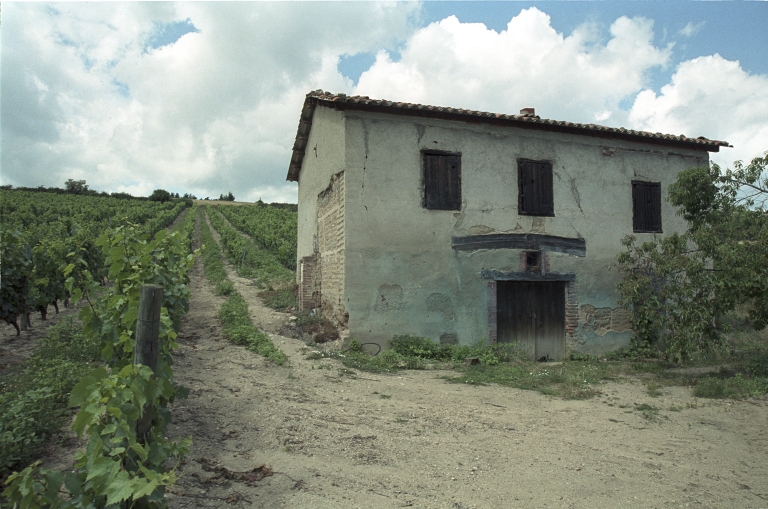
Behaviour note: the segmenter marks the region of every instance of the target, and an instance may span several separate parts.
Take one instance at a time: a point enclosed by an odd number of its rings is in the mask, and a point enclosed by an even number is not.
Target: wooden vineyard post
[[[136,342],[134,360],[134,364],[140,364],[150,367],[155,374],[157,365],[160,317],[163,300],[163,287],[158,285],[143,285],[141,290],[136,328]],[[137,424],[137,439],[143,444],[151,428],[153,412],[153,402],[149,400],[145,406],[144,412]]]

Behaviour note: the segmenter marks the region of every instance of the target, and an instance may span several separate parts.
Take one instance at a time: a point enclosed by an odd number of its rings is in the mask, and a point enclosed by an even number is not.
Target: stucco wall
[[[608,268],[621,249],[620,238],[632,232],[632,180],[661,181],[663,198],[679,170],[707,162],[707,152],[666,148],[621,141],[520,129],[349,111],[345,119],[345,168],[347,235],[345,301],[351,336],[363,341],[387,342],[394,334],[418,334],[436,339],[457,337],[462,344],[488,337],[488,280],[481,278],[481,270],[518,271],[521,250],[511,249],[456,251],[451,246],[451,237],[501,232],[546,234],[586,240],[586,257],[552,252],[548,254],[551,272],[577,273],[579,325],[570,346],[575,349],[595,353],[627,344],[630,335],[618,310],[615,314],[617,272]],[[462,211],[425,210],[422,206],[422,150],[440,150],[461,153]],[[555,217],[518,216],[517,159],[550,160],[553,164]],[[684,224],[665,199],[662,206],[663,233],[684,229]],[[636,234],[641,241],[653,234]]]

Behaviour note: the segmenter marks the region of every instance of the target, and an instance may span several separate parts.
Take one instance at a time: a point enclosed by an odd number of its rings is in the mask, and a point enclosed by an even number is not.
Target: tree
[[[165,202],[170,201],[172,197],[170,193],[162,189],[155,189],[149,197],[149,201]]]
[[[232,192],[230,192],[226,195],[222,194],[220,194],[219,200],[222,201],[235,201],[235,198]]]
[[[689,225],[688,231],[636,245],[634,236],[625,237],[622,242],[628,250],[619,255],[617,265],[624,278],[618,286],[620,303],[632,308],[633,347],[641,353],[663,350],[666,357],[681,364],[695,351],[709,351],[722,345],[723,341],[718,319],[740,305],[747,307],[750,324],[758,331],[768,324],[768,176],[768,151],[764,156],[755,158],[748,166],[737,160],[733,169],[723,170],[716,164],[701,168],[692,168],[681,172],[669,191],[669,199]]]
[[[65,188],[66,192],[74,194],[85,194],[89,190],[86,184],[86,180],[80,180],[68,179],[65,183]]]

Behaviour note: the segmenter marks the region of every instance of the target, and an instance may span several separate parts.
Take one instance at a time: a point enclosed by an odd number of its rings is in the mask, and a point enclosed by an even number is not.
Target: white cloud
[[[420,8],[418,4],[332,3],[138,3],[13,4],[3,5],[2,58],[2,180],[17,185],[62,185],[67,178],[86,178],[91,188],[147,194],[157,187],[209,197],[231,190],[238,196],[256,195],[295,202],[295,184],[284,182],[303,96],[317,87],[350,92],[352,83],[337,72],[339,54],[372,51],[397,44],[412,30],[412,22]],[[154,49],[147,45],[162,25],[188,20],[199,31],[187,33],[171,44]]]
[[[303,98],[309,90],[322,89],[397,100],[510,113],[532,106],[544,117],[724,139],[737,147],[721,151],[728,163],[737,158],[749,159],[767,149],[768,77],[746,74],[738,64],[714,55],[680,63],[672,79],[658,94],[648,88],[650,74],[671,65],[671,46],[656,47],[651,19],[618,17],[605,35],[598,25],[585,23],[569,34],[557,33],[546,14],[536,8],[522,10],[500,33],[476,23],[462,23],[452,16],[418,29],[414,28],[420,4],[248,2],[131,3],[10,3],[3,6],[1,73],[2,183],[60,186],[69,178],[86,179],[92,188],[146,195],[156,188],[214,197],[231,190],[238,199],[296,201],[296,185],[284,182]],[[357,86],[338,72],[339,56],[375,52],[376,62],[361,76]],[[148,44],[166,25],[188,21],[198,29],[156,49]],[[702,26],[690,24],[680,34],[692,34]],[[633,101],[630,112],[618,105]]]
[[[685,27],[682,28],[679,32],[679,34],[685,37],[690,37],[694,35],[702,30],[706,23],[707,22],[703,21],[698,23],[688,22]]]
[[[669,84],[662,87],[659,95],[651,90],[645,90],[638,94],[629,114],[629,119],[633,127],[639,129],[691,136],[701,136],[730,142],[735,148],[725,148],[711,158],[720,164],[730,166],[734,160],[750,160],[768,150],[768,76],[747,74],[736,61],[729,61],[717,54],[682,62],[677,68]]]
[[[618,103],[624,98],[640,91],[646,84],[646,75],[650,69],[667,66],[670,58],[670,48],[658,48],[653,45],[653,22],[643,18],[619,18],[610,26],[610,38],[604,45],[598,42],[599,35],[593,25],[585,24],[566,37],[551,26],[549,16],[535,7],[523,10],[508,23],[506,31],[497,32],[477,23],[461,23],[454,15],[416,31],[406,44],[399,61],[394,61],[388,51],[379,52],[372,67],[362,75],[354,92],[373,97],[516,114],[522,107],[536,106],[538,114],[546,117],[588,122],[611,117],[610,112],[619,112]]]

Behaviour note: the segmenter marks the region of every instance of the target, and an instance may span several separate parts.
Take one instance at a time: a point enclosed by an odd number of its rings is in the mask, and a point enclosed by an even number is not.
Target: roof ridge
[[[325,102],[357,104],[369,106],[380,106],[399,109],[436,111],[461,115],[487,117],[553,125],[605,132],[612,132],[647,137],[654,139],[677,140],[696,144],[731,147],[727,141],[712,140],[702,136],[694,138],[683,135],[676,135],[630,129],[623,127],[614,127],[597,124],[589,124],[541,118],[537,115],[521,115],[498,113],[467,109],[388,100],[384,99],[372,99],[368,96],[349,96],[343,93],[336,94],[318,89],[307,94],[307,99],[314,98]]]

